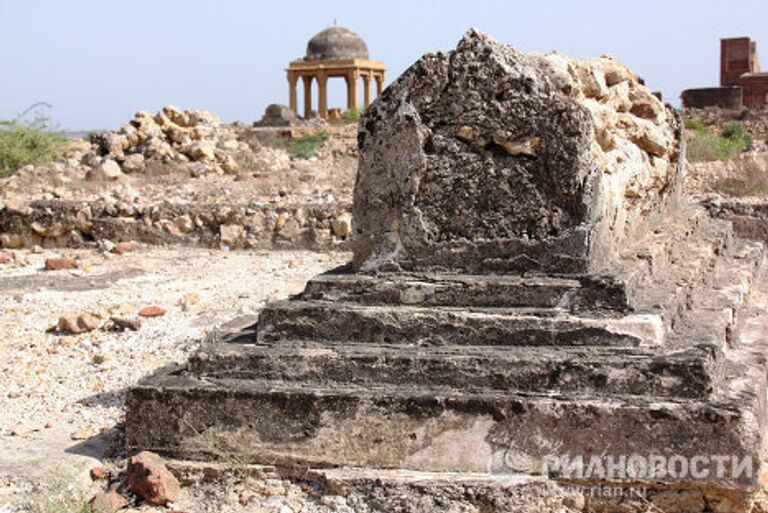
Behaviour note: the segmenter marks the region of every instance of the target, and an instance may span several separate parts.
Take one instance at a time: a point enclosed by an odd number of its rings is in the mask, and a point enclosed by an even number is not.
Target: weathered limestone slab
[[[577,396],[648,396],[708,399],[721,375],[720,362],[712,345],[661,353],[650,349],[585,347],[523,347],[514,352],[493,347],[453,347],[349,346],[345,344],[320,344],[316,342],[285,344],[278,347],[226,342],[202,349],[189,361],[189,370],[192,374],[217,379],[265,380],[282,383],[298,383],[315,386],[345,385],[367,387],[410,385],[445,391],[505,392],[565,394]]]
[[[628,307],[624,284],[605,277],[595,277],[586,276],[576,279],[542,277],[524,278],[517,276],[488,276],[445,274],[385,274],[375,277],[364,275],[344,273],[328,273],[314,278],[308,282],[303,295],[308,299],[334,301],[349,301],[370,305],[407,304],[423,306],[505,307],[558,308],[571,311],[595,309],[626,311]]]
[[[609,345],[622,346],[655,345],[661,343],[664,335],[663,325],[658,317],[653,315],[630,315],[615,319],[609,318],[596,319],[572,316],[555,310],[475,308],[471,310],[441,307],[387,306],[363,306],[347,303],[331,303],[318,301],[286,302],[269,304],[261,313],[257,341],[264,343],[282,340],[313,340],[340,341],[351,343],[393,343],[421,345],[455,345],[566,346],[579,345],[600,346]]]

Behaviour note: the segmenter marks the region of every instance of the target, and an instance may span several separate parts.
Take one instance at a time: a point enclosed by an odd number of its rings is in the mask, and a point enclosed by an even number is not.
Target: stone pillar
[[[358,74],[356,70],[353,70],[348,73],[345,78],[347,83],[347,109],[350,110],[357,109],[358,105],[358,86],[357,82]]]
[[[370,73],[363,75],[364,87],[364,108],[366,108],[370,105],[371,101],[371,77]]]
[[[297,76],[292,72],[288,72],[289,90],[289,107],[294,113],[298,115],[297,104],[297,93],[296,89],[297,81]]]
[[[327,113],[328,109],[327,104],[327,76],[324,72],[320,72],[317,76],[319,97],[318,104],[318,113],[319,117],[323,119],[327,119]]]
[[[309,118],[310,113],[312,109],[312,76],[304,76],[302,77],[304,89],[304,117]]]
[[[376,82],[376,91],[377,97],[380,96],[383,90],[384,74],[383,72],[376,74],[375,78]]]

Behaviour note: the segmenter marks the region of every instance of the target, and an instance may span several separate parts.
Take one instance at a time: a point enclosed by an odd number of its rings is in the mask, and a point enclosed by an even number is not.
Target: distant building
[[[297,93],[296,89],[299,79],[303,81],[304,95],[304,117],[310,117],[312,110],[312,82],[316,80],[318,87],[318,117],[325,119],[329,119],[329,110],[327,102],[327,79],[335,77],[343,77],[347,85],[347,109],[358,109],[358,81],[362,78],[364,87],[363,100],[363,108],[367,108],[371,101],[371,82],[375,81],[377,97],[382,91],[385,75],[385,68],[382,62],[369,59],[367,46],[361,37],[350,30],[341,26],[335,25],[315,35],[308,43],[305,57],[291,62],[287,70],[287,76],[289,84],[289,109],[298,116]]]
[[[681,97],[683,106],[689,108],[716,106],[724,108],[738,109],[745,107],[752,109],[760,109],[768,104],[768,73],[761,72],[755,42],[746,37],[733,38],[721,39],[720,78],[720,87],[688,89],[682,92]]]

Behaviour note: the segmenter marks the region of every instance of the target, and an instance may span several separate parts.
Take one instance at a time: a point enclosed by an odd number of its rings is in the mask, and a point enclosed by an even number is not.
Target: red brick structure
[[[720,88],[689,89],[682,92],[681,96],[684,107],[699,107],[716,106],[726,108],[743,108],[760,109],[768,104],[768,73],[761,72],[755,42],[746,37],[733,38],[721,39],[720,78]]]

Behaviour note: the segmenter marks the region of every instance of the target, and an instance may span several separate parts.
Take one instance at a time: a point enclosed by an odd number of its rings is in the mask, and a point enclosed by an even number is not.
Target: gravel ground
[[[16,263],[0,264],[0,458],[0,511],[13,511],[2,507],[18,500],[18,495],[62,465],[73,468],[78,458],[88,464],[98,457],[119,457],[120,435],[124,390],[141,377],[168,363],[184,361],[208,331],[224,328],[231,319],[255,316],[266,301],[299,292],[310,276],[348,261],[348,253],[284,252],[227,252],[187,248],[183,249],[141,249],[121,255],[84,250],[40,253],[16,251]],[[62,315],[92,313],[106,326],[110,316],[135,317],[140,309],[158,305],[167,311],[163,317],[145,318],[139,331],[116,332],[102,329],[79,335],[65,335],[48,331]],[[74,257],[80,265],[78,270],[43,271],[44,259],[56,256]]]

